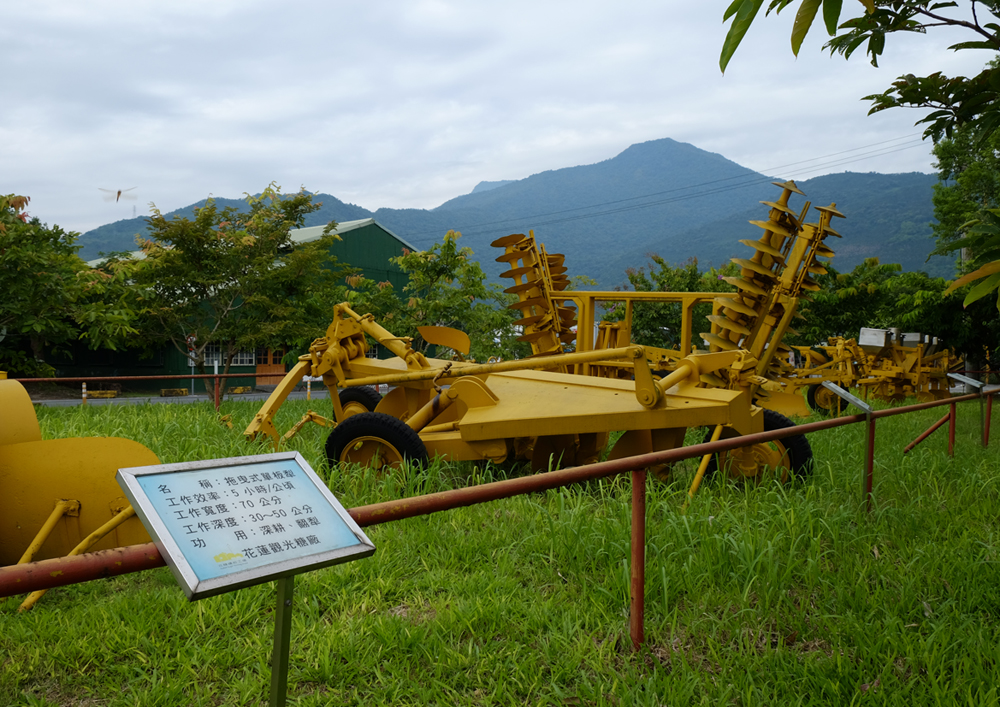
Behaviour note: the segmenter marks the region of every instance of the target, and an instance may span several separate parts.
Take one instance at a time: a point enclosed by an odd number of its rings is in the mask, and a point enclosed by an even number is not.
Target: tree
[[[963,304],[967,307],[997,289],[997,309],[1000,310],[1000,209],[985,209],[981,218],[969,224],[967,235],[950,244],[951,249],[967,249],[973,254],[968,263],[969,272],[952,283],[945,292],[949,293],[978,280],[976,285],[970,288],[965,296]]]
[[[51,377],[56,372],[45,360],[46,352],[53,349],[68,351],[69,344],[82,339],[92,348],[116,348],[135,332],[132,323],[135,313],[130,305],[125,274],[115,270],[96,270],[87,266],[77,255],[79,234],[65,231],[57,225],[47,226],[25,212],[30,197],[11,195],[0,196],[0,293],[0,367],[26,377]]]
[[[791,49],[796,56],[821,7],[824,26],[831,39],[823,47],[848,58],[863,44],[874,67],[885,50],[887,37],[900,33],[925,33],[932,28],[947,27],[965,30],[969,40],[951,45],[952,50],[985,49],[1000,52],[1000,24],[994,21],[983,22],[980,15],[984,13],[1000,19],[1000,2],[972,0],[968,3],[944,2],[937,0],[859,0],[862,12],[840,23],[843,0],[800,0],[791,35]],[[864,97],[873,102],[869,114],[894,107],[914,107],[931,110],[919,123],[927,123],[925,137],[950,136],[957,127],[970,123],[979,125],[988,136],[1000,126],[1000,69],[991,65],[972,78],[946,76],[939,72],[920,77],[909,74],[898,77],[885,92]],[[763,5],[763,0],[733,0],[724,14],[724,20],[732,20],[720,57],[720,67],[724,70]],[[778,13],[797,0],[771,0],[765,14]]]
[[[227,373],[238,351],[279,346],[309,336],[329,325],[330,306],[337,301],[339,283],[347,271],[330,252],[330,245],[340,238],[331,232],[336,224],[330,223],[319,240],[297,245],[292,241],[290,231],[302,225],[305,215],[319,208],[306,191],[284,196],[273,183],[258,196],[246,196],[247,210],[243,213],[232,206],[219,210],[211,199],[190,218],[167,219],[154,207],[149,221],[151,238],[140,241],[143,258],[126,264],[120,257],[111,259],[114,266],[129,268],[141,310],[141,343],[148,348],[170,345],[191,358],[200,373],[206,373],[206,349],[216,345]]]
[[[361,278],[349,279],[350,288],[343,297],[360,313],[370,312],[396,336],[412,338],[415,350],[426,352],[430,346],[419,334],[418,327],[426,325],[446,326],[461,330],[470,336],[472,358],[483,362],[491,357],[514,358],[530,354],[530,347],[516,340],[518,335],[513,326],[520,313],[506,307],[515,299],[504,293],[499,285],[487,283],[485,273],[474,259],[471,248],[458,246],[459,232],[449,231],[439,243],[424,251],[408,251],[392,260],[407,274],[409,281],[401,293],[396,293],[389,282],[379,283]]]
[[[886,328],[899,326],[887,306],[886,283],[901,271],[899,264],[881,264],[878,258],[868,258],[849,273],[840,273],[828,264],[826,273],[815,278],[821,289],[813,293],[802,305],[799,311],[801,318],[792,325],[798,333],[788,338],[788,343],[799,345],[810,345],[825,342],[828,337],[837,335],[856,338],[862,327]]]
[[[651,263],[643,267],[626,269],[626,274],[631,285],[636,292],[731,292],[735,289],[721,278],[725,276],[739,276],[739,267],[729,262],[721,269],[710,268],[704,272],[699,269],[697,258],[692,258],[678,266],[674,266],[657,254],[649,254]],[[682,318],[682,309],[679,304],[642,302],[637,302],[633,305],[632,340],[638,344],[689,352],[692,342],[680,342]],[[709,330],[705,318],[712,310],[711,303],[695,306],[692,313],[693,335],[699,344],[698,333]],[[608,321],[625,319],[625,305],[616,305],[604,316]],[[698,322],[705,322],[705,326],[699,329]]]
[[[967,31],[967,40],[950,46],[952,50],[984,49],[1000,53],[1000,0],[970,0],[968,4],[935,0],[859,0],[864,11],[840,23],[843,0],[800,0],[792,30],[791,45],[796,56],[821,7],[827,33],[832,37],[823,47],[849,58],[863,43],[874,67],[885,50],[887,37],[899,33],[925,33],[932,28],[948,27]],[[897,78],[885,92],[864,97],[872,102],[869,114],[896,107],[914,107],[930,110],[917,124],[927,124],[924,135],[937,141],[957,135],[958,144],[942,148],[940,157],[950,173],[950,149],[971,138],[976,149],[993,147],[1000,124],[1000,67],[996,58],[973,78],[944,76],[940,71],[921,78],[910,73]],[[1000,221],[988,210],[966,236],[955,221],[968,207],[967,199],[993,198],[992,186],[972,183],[977,172],[969,174],[962,191],[946,192],[938,198],[944,220],[937,231],[940,253],[972,247],[974,269],[951,284],[943,293],[947,294],[978,280],[965,297],[965,304],[970,305],[994,290],[998,290],[997,306],[1000,310]],[[724,14],[724,20],[732,20],[719,60],[723,71],[763,5],[763,0],[733,0]],[[782,11],[796,0],[771,0],[766,13]],[[995,155],[985,162],[995,162]]]
[[[932,224],[937,246],[933,254],[945,255],[956,250],[953,244],[965,235],[965,230],[970,222],[980,218],[984,210],[1000,206],[1000,134],[995,133],[981,140],[975,127],[967,125],[956,130],[952,138],[945,138],[936,143],[933,150],[940,182],[934,186],[934,211],[937,222]]]
[[[922,272],[903,272],[898,264],[881,264],[877,258],[869,258],[848,273],[839,273],[829,265],[828,273],[817,278],[821,289],[813,294],[801,309],[802,319],[795,323],[797,335],[788,338],[788,343],[807,346],[823,342],[830,336],[841,335],[850,338],[857,338],[862,327],[881,328],[897,328],[938,337],[948,346],[964,353],[976,362],[995,360],[1000,351],[1000,320],[990,314],[990,308],[982,302],[965,308],[959,298],[947,296],[948,284],[944,278],[933,278]]]
[[[941,182],[935,186],[934,200],[937,222],[934,226],[938,246],[932,254],[963,253],[959,268],[962,275],[947,291],[951,292],[977,281],[981,282],[965,292],[964,305],[968,306],[1000,287],[1000,244],[997,216],[1000,198],[1000,131],[984,137],[981,126],[966,125],[956,131],[952,138],[939,140],[934,149]],[[996,307],[1000,310],[1000,289]]]

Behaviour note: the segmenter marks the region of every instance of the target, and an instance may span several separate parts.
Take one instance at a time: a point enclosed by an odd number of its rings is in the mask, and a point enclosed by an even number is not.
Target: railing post
[[[873,480],[874,458],[875,432],[875,421],[870,410],[866,413],[867,429],[866,460],[866,465],[864,485],[864,494],[866,506],[866,511],[871,513],[873,505]]]
[[[829,381],[823,381],[821,385],[835,394],[839,398],[861,410],[866,415],[866,448],[865,471],[863,477],[863,495],[867,513],[872,511],[873,504],[873,479],[875,432],[875,420],[871,406],[837,385]]]
[[[630,633],[633,650],[638,650],[644,642],[644,603],[645,581],[646,519],[646,469],[631,471],[632,501],[630,584],[631,603],[630,608]]]
[[[988,447],[990,435],[990,428],[993,396],[992,392],[986,395],[986,410],[983,435],[983,443],[984,449]]]
[[[948,455],[954,458],[954,450],[956,426],[957,406],[954,402],[950,404],[949,425]]]
[[[87,405],[87,388],[85,380],[82,384],[82,405]]]
[[[218,359],[214,363],[214,371],[215,376],[214,381],[214,402],[215,410],[218,411],[220,407],[220,380],[218,376]]]

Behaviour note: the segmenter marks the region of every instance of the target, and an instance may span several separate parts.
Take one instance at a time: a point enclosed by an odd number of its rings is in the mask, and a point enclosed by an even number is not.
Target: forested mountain
[[[588,275],[607,288],[624,283],[626,268],[644,265],[653,252],[676,264],[696,256],[703,265],[720,265],[733,255],[747,255],[738,239],[759,237],[760,230],[746,221],[766,217],[767,210],[757,202],[776,198],[779,189],[769,184],[774,178],[756,173],[720,156],[668,138],[631,146],[616,157],[596,164],[548,171],[515,181],[481,182],[471,193],[454,198],[431,210],[381,208],[373,212],[325,194],[315,195],[323,209],[308,216],[306,226],[372,217],[417,247],[427,247],[450,229],[463,232],[462,244],[472,248],[489,274],[499,274],[489,243],[499,236],[532,229],[550,252],[566,253],[571,275]],[[847,219],[834,225],[844,238],[833,243],[835,268],[846,271],[872,255],[886,262],[899,262],[908,270],[921,269],[936,275],[951,275],[952,261],[941,258],[923,262],[933,246],[929,224],[933,217],[931,198],[935,175],[911,174],[841,173],[805,180],[798,185],[816,207],[834,202]],[[103,226],[83,235],[82,258],[94,258],[102,251],[135,249],[135,234],[144,231],[145,219],[131,219]],[[189,215],[198,203],[170,214]],[[242,203],[237,200],[215,199],[221,205]],[[800,197],[791,205],[798,210],[805,201]]]

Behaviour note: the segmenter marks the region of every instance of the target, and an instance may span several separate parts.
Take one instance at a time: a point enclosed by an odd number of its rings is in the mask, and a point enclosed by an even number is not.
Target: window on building
[[[224,357],[221,354],[220,346],[216,344],[209,344],[205,350],[205,362],[206,366],[213,366],[217,361],[221,367],[225,363]],[[256,365],[256,360],[255,351],[238,351],[234,358],[232,365],[239,366],[251,366]]]

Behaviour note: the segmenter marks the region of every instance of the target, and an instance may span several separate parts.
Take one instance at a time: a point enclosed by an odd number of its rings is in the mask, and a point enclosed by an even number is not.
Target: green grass
[[[378,550],[372,558],[297,577],[288,702],[295,705],[533,705],[988,704],[1000,703],[1000,572],[997,560],[998,456],[978,445],[978,403],[960,405],[956,458],[946,456],[947,430],[943,428],[906,457],[900,451],[947,408],[878,420],[874,513],[865,514],[861,490],[865,430],[858,425],[812,434],[817,467],[809,481],[748,487],[716,480],[705,484],[686,514],[679,512],[697,462],[677,464],[674,483],[649,482],[645,648],[633,654],[628,639],[629,488],[624,479],[535,494],[367,529]],[[0,600],[0,705],[266,705],[273,621],[274,585],[249,588],[190,604],[166,569],[52,590],[30,613],[18,614],[19,597]],[[45,436],[116,435],[138,439],[168,463],[268,451],[238,434],[255,411],[254,403],[224,402],[236,429],[225,428],[209,404],[38,409]],[[292,442],[347,506],[495,480],[501,471],[438,462],[425,472],[381,480],[359,471],[330,473],[323,460],[324,430],[311,425]],[[305,401],[285,405],[277,426],[285,430],[306,410]]]

